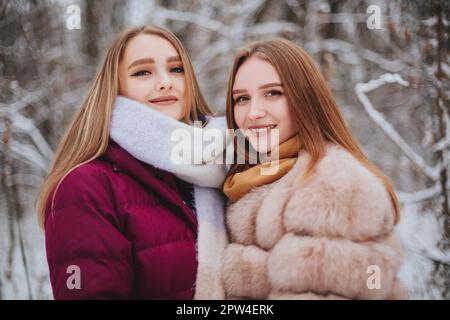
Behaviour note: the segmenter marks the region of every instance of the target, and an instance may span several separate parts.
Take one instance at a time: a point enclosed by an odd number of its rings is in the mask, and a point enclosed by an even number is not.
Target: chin
[[[165,107],[160,108],[156,108],[152,107],[156,110],[162,113],[163,113],[169,117],[174,119],[178,121],[181,120],[182,116],[182,112],[178,107],[176,108],[163,108]]]
[[[265,139],[260,139],[260,141],[259,141],[256,139],[250,139],[250,143],[251,143],[253,149],[259,153],[263,153],[261,154],[267,153],[271,150],[273,146],[269,145],[268,146],[268,141]]]

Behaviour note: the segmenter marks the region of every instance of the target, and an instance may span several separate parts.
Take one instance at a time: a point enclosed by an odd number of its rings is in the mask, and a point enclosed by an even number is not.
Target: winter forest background
[[[449,32],[450,1],[329,0],[305,1],[220,0],[100,1],[0,0],[0,299],[52,299],[42,230],[38,226],[34,205],[36,191],[42,182],[57,144],[86,91],[111,41],[118,32],[131,25],[152,24],[167,28],[178,35],[189,51],[202,89],[209,103],[217,110],[223,111],[228,74],[234,51],[247,41],[277,36],[292,40],[307,50],[315,59],[332,89],[345,117],[367,154],[394,182],[402,203],[402,218],[398,230],[405,248],[406,258],[400,275],[414,299],[450,299],[450,211],[449,206],[450,116],[450,97]],[[71,29],[70,19],[78,10],[81,18],[80,29]],[[380,9],[380,24],[375,20],[376,8]]]

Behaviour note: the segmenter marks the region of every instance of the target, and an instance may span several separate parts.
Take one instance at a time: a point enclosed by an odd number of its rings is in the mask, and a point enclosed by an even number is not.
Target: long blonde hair
[[[252,43],[239,50],[235,57],[228,83],[226,108],[227,122],[230,129],[238,129],[234,116],[234,103],[232,93],[236,74],[241,65],[249,58],[255,56],[267,60],[276,69],[284,88],[291,114],[297,126],[299,139],[302,148],[309,153],[311,160],[304,178],[310,175],[325,154],[326,143],[330,142],[341,146],[349,152],[382,181],[391,199],[396,217],[396,223],[399,223],[400,211],[400,205],[392,184],[379,168],[374,165],[364,154],[345,122],[340,112],[332,93],[311,57],[301,48],[290,41],[282,39],[269,40]],[[244,171],[253,165],[250,164],[239,164],[235,163],[231,167],[228,175]],[[237,152],[243,150],[242,146],[236,146],[234,158],[237,158]],[[245,159],[249,159],[248,150],[244,149]]]
[[[113,105],[116,97],[119,93],[119,86],[118,67],[129,41],[140,34],[156,35],[166,39],[174,46],[180,56],[184,70],[186,87],[182,120],[186,123],[197,120],[201,120],[204,116],[212,113],[199,88],[190,59],[185,48],[177,37],[169,31],[153,26],[141,26],[130,28],[119,34],[108,50],[105,58],[75,116],[57,148],[47,176],[37,196],[37,210],[39,224],[43,226],[46,208],[50,203],[52,209],[57,189],[63,179],[74,169],[101,156],[107,149],[109,141],[109,136]],[[49,197],[54,191],[51,203]]]

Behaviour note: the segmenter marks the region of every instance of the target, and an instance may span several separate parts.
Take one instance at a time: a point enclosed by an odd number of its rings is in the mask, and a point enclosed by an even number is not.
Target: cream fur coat
[[[301,152],[295,166],[282,178],[271,184],[255,188],[227,209],[225,220],[230,242],[225,249],[222,266],[222,278],[227,298],[274,299],[403,299],[407,296],[396,276],[402,260],[401,248],[394,233],[394,215],[391,202],[382,182],[342,148],[335,146],[328,146],[325,157],[320,161],[314,173],[305,182],[300,179],[309,161],[307,154]]]

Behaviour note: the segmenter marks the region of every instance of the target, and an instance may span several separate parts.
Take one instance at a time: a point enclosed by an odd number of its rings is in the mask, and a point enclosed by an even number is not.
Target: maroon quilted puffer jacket
[[[52,215],[48,204],[45,225],[46,248],[54,299],[193,299],[197,265],[196,251],[197,223],[196,217],[190,205],[192,198],[192,186],[179,180],[173,175],[143,163],[134,158],[117,144],[111,141],[107,151],[102,157],[79,167],[70,173],[62,182],[56,194]]]

